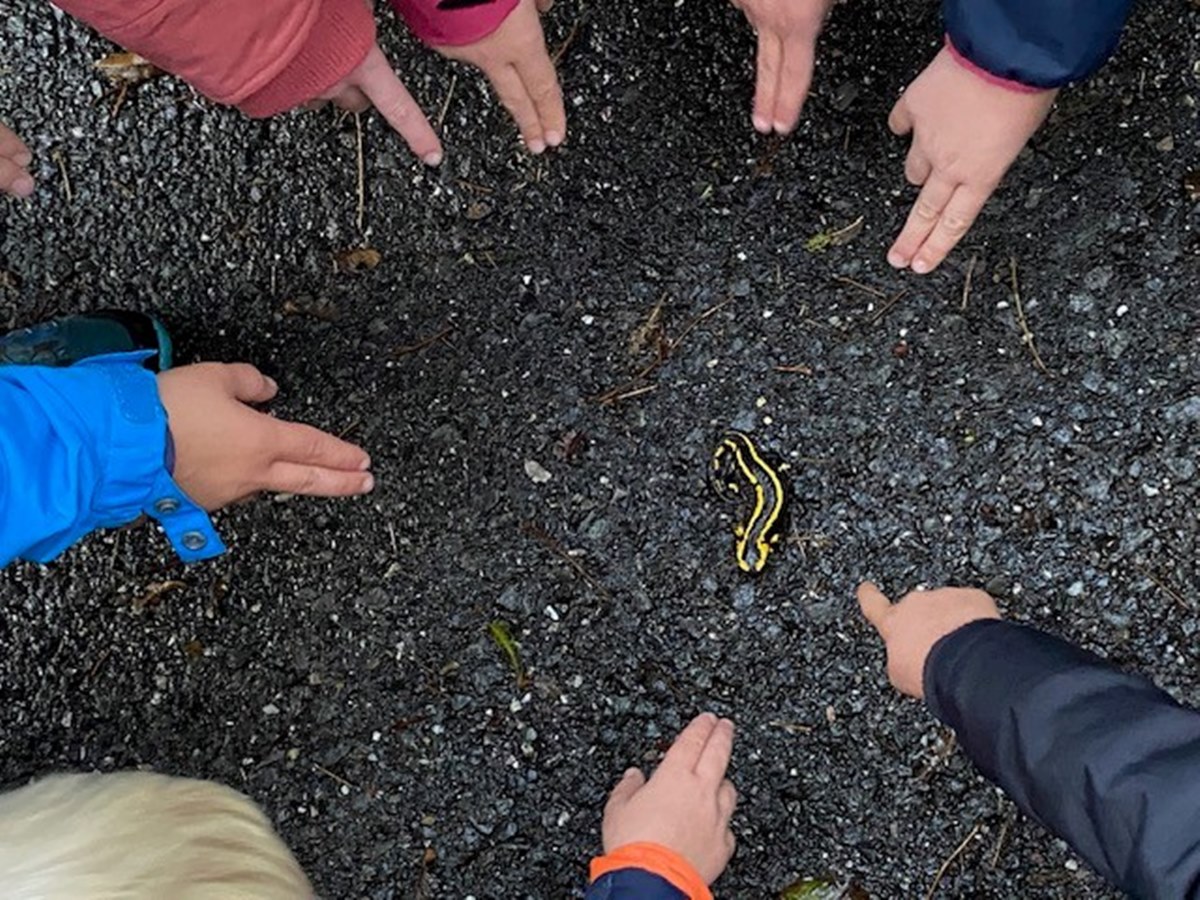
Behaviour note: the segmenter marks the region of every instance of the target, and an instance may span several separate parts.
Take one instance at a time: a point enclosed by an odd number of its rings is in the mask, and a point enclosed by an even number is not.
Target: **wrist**
[[[651,842],[636,842],[624,845],[593,860],[590,867],[590,878],[593,882],[608,874],[629,869],[638,869],[658,876],[683,893],[690,900],[713,900],[708,886],[693,865],[679,853],[663,845]]]
[[[519,0],[500,0],[457,8],[451,3],[448,8],[439,0],[392,0],[392,5],[405,21],[410,29],[422,42],[434,47],[457,47],[472,44],[492,34],[518,6]]]

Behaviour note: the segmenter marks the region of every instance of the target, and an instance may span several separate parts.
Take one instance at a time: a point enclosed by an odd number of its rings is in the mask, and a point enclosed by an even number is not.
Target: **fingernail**
[[[14,163],[21,167],[28,167],[32,162],[32,153],[24,149],[24,151],[19,151],[12,159]]]
[[[546,143],[551,147],[557,147],[563,142],[563,137],[558,131],[548,131],[545,135]]]
[[[373,475],[368,474],[363,480],[362,485],[362,493],[368,493],[374,489],[375,483],[375,479]]]
[[[372,463],[371,459],[368,455],[360,465],[360,471],[365,471],[370,468]]]
[[[271,390],[276,392],[279,390],[279,386],[277,382],[273,378],[269,376],[265,376],[265,379],[268,385]]]
[[[917,258],[912,264],[912,270],[918,274],[926,274],[932,270],[932,266],[928,260],[921,258]]]
[[[27,197],[32,195],[34,191],[34,183],[31,177],[27,175],[20,175],[11,183],[11,190],[17,195],[21,197]]]
[[[757,114],[752,115],[752,122],[755,130],[765,135],[771,131],[771,123],[764,118]]]
[[[534,139],[529,142],[527,146],[529,151],[534,155],[538,155],[544,152],[545,148],[545,145],[543,141],[539,139]]]
[[[423,162],[428,166],[433,167],[439,166],[443,159],[443,153],[440,151],[436,151],[425,155],[423,158]]]
[[[778,121],[774,123],[774,130],[781,135],[786,135],[792,130],[791,126]]]
[[[622,776],[625,778],[632,777],[635,775],[641,774],[640,769],[635,767],[631,767],[626,769]]]
[[[889,264],[896,268],[902,269],[907,267],[908,262],[902,255],[895,251],[890,251],[887,256],[887,260]]]

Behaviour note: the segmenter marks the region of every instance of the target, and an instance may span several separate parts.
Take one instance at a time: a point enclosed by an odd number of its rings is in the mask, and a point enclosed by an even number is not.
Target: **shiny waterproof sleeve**
[[[206,515],[175,483],[167,470],[168,418],[159,400],[155,376],[140,365],[144,352],[93,358],[64,369],[33,366],[0,366],[0,567],[18,558],[47,563],[94,529],[124,525],[146,514],[159,520],[183,560],[192,562],[221,554],[225,548]]]
[[[688,896],[659,875],[644,870],[631,868],[606,874],[592,883],[585,896],[585,900],[689,900]]]
[[[1087,77],[1101,67],[1114,52],[1134,0],[943,0],[943,12],[947,34],[954,49],[974,65],[1000,79],[1038,88],[1055,88]]]
[[[1181,706],[1142,677],[1124,673],[1089,652],[1033,629],[995,619],[969,623],[939,642],[928,657],[924,677],[926,701],[939,719],[955,729],[964,751],[984,775],[999,785],[1025,811],[1068,842],[1101,875],[1135,898],[1200,899],[1200,712]]]

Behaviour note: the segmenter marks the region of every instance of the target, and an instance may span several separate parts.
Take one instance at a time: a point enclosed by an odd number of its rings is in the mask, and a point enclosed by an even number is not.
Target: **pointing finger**
[[[811,85],[814,63],[814,47],[804,39],[789,41],[784,46],[779,88],[774,107],[773,122],[775,130],[781,134],[790,132],[796,127]]]
[[[758,36],[757,65],[757,78],[752,119],[755,130],[763,134],[770,134],[774,123],[774,112],[777,100],[782,62],[782,43],[774,33],[760,32]]]
[[[275,426],[273,456],[278,461],[351,472],[364,472],[370,465],[370,459],[366,452],[356,446],[308,425],[290,422],[276,421]]]
[[[267,471],[263,488],[271,491],[313,496],[335,497],[354,496],[370,492],[374,486],[374,477],[368,473],[335,470],[286,462],[275,462]]]
[[[546,144],[543,136],[542,125],[533,100],[516,68],[508,64],[501,64],[488,71],[497,95],[514,120],[529,151],[536,155],[544,152]]]
[[[531,98],[539,119],[543,140],[550,146],[558,146],[564,138],[566,129],[566,117],[562,95],[556,71],[545,48],[544,40],[539,35],[538,42],[539,50],[526,60],[517,63],[517,70],[527,94]]]
[[[443,155],[441,143],[424,113],[392,69],[390,64],[376,46],[368,54],[360,70],[355,86],[365,95],[392,127],[405,141],[412,151],[428,165],[439,165]]]
[[[888,254],[888,262],[895,267],[902,268],[909,266],[918,250],[936,226],[955,191],[956,185],[935,172],[923,186],[900,234]]]
[[[718,719],[713,713],[703,713],[693,719],[680,734],[665,756],[661,768],[666,769],[673,768],[688,772],[694,772],[710,736],[718,723]]]
[[[858,586],[856,593],[862,613],[869,623],[883,636],[887,627],[887,619],[892,605],[889,599],[873,582],[864,582]]]
[[[732,753],[734,734],[734,725],[730,720],[721,719],[713,729],[695,766],[695,771],[700,777],[713,784],[719,783],[724,779]]]
[[[912,265],[913,271],[918,274],[926,274],[938,266],[967,233],[986,203],[987,195],[981,197],[965,185],[958,188],[947,205],[933,231],[917,253]]]

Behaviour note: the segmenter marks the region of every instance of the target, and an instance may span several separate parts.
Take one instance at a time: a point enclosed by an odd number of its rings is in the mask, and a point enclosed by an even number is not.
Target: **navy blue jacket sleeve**
[[[175,483],[167,470],[168,416],[159,401],[155,376],[140,365],[144,352],[92,358],[66,369],[17,365],[0,366],[0,568],[17,557],[47,563],[95,528],[121,526],[146,514],[158,520],[185,562],[219,555],[225,549],[206,515]]]
[[[972,63],[995,76],[1039,88],[1055,88],[1087,77],[1101,67],[1113,53],[1134,0],[943,0],[943,13],[947,34],[957,51]]]
[[[1200,898],[1200,713],[1181,706],[1142,677],[1124,673],[1092,654],[1034,629],[996,620],[970,623],[937,643],[927,660],[924,680],[927,703],[938,718],[954,729],[968,757],[1025,811],[1068,842],[1098,872],[1125,892],[1140,898]]]
[[[687,896],[660,876],[640,869],[630,868],[606,874],[592,883],[585,896],[585,900],[690,900]]]

